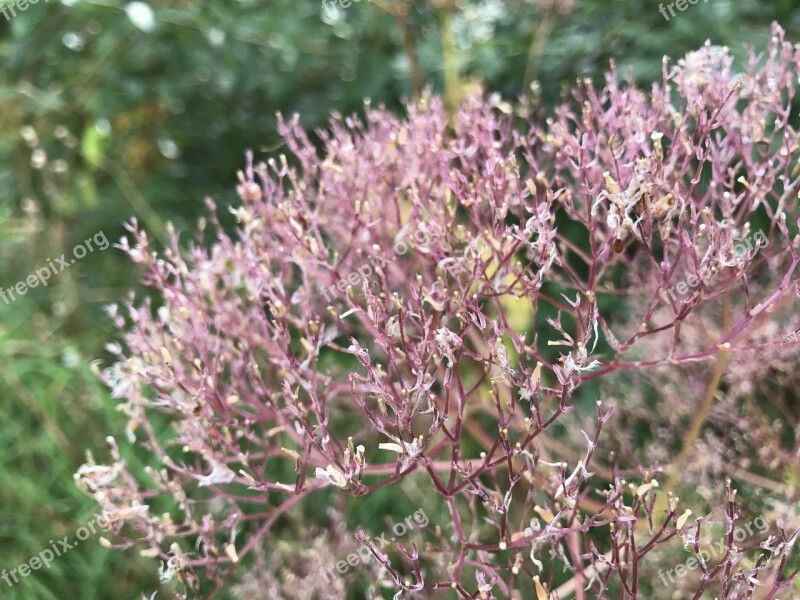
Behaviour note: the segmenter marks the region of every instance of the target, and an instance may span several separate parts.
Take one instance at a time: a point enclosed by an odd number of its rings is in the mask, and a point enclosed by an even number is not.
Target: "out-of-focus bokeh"
[[[365,100],[402,111],[402,101],[429,87],[452,102],[480,87],[510,99],[529,92],[545,108],[563,96],[578,77],[601,78],[612,60],[621,74],[645,83],[661,76],[663,56],[677,57],[709,40],[739,52],[745,44],[764,47],[772,20],[780,22],[794,42],[800,32],[800,11],[793,0],[702,0],[681,12],[648,0],[327,0],[282,0],[118,2],[69,0],[9,3],[4,1],[0,21],[0,324],[0,569],[11,570],[90,522],[94,505],[70,479],[89,447],[105,454],[104,436],[126,424],[91,371],[90,362],[105,359],[105,346],[115,340],[103,306],[123,300],[132,288],[143,292],[128,258],[112,246],[124,233],[122,223],[136,217],[146,227],[158,248],[169,223],[186,232],[205,211],[204,198],[210,195],[220,206],[233,202],[236,173],[248,148],[260,159],[281,153],[274,128],[276,111],[299,114],[305,126],[323,126],[329,114],[357,112]],[[160,585],[152,561],[103,549],[98,533],[12,586],[0,579],[0,596],[16,599],[133,598]],[[50,279],[30,277],[48,268]]]

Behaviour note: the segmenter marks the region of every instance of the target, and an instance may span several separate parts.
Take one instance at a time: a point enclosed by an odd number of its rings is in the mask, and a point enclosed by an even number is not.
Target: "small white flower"
[[[20,128],[20,134],[23,139],[29,147],[35,147],[38,143],[38,136],[36,130],[31,125],[26,125]]]
[[[454,362],[454,353],[461,348],[463,341],[457,334],[445,327],[443,327],[436,330],[434,337],[439,349],[439,352],[448,359],[448,366],[452,366]]]
[[[588,353],[584,343],[578,342],[577,348],[565,357],[563,363],[563,370],[566,377],[569,378],[575,373],[579,373],[586,371],[590,371],[603,365],[599,361],[593,360],[587,364],[588,358]]]
[[[348,484],[348,478],[337,468],[332,465],[329,465],[324,469],[318,467],[315,471],[315,476],[317,479],[321,479],[342,489],[346,488]]]
[[[583,459],[580,459],[573,473],[566,478],[562,485],[559,486],[554,498],[554,499],[558,499],[566,489],[569,495],[571,492],[570,487],[573,481],[581,474],[584,478],[589,478],[592,474],[585,469]]]
[[[47,156],[44,150],[40,148],[36,148],[32,153],[31,158],[31,166],[35,169],[40,169],[44,167],[47,162]]]
[[[399,453],[405,455],[401,464],[401,469],[405,469],[422,453],[421,440],[421,436],[419,439],[415,439],[411,442],[401,441],[402,445],[394,442],[382,443],[379,444],[379,449],[387,450]]]
[[[200,487],[204,487],[216,484],[229,483],[236,477],[235,473],[225,465],[217,462],[209,458],[209,462],[212,466],[211,474],[198,478]]]
[[[93,492],[101,488],[106,487],[115,481],[120,471],[120,465],[116,464],[113,466],[83,464],[73,476],[76,483],[81,487],[85,487]]]
[[[173,558],[166,562],[162,562],[159,571],[159,579],[161,583],[167,583],[173,579],[177,571],[177,561],[174,556]]]

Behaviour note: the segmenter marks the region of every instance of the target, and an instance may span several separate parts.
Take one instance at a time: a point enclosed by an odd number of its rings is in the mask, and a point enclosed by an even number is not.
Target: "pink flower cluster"
[[[158,297],[109,309],[125,343],[108,345],[117,360],[102,373],[129,421],[126,434],[153,458],[146,477],[135,477],[113,438],[110,464],[82,470],[81,485],[113,519],[115,538],[106,543],[170,561],[188,597],[212,597],[231,579],[258,568],[262,544],[302,537],[302,506],[314,494],[331,493],[344,500],[413,483],[427,490],[425,509],[435,523],[422,546],[397,544],[395,557],[380,556],[388,587],[425,597],[451,593],[461,598],[636,598],[657,587],[656,564],[689,526],[663,477],[674,457],[666,453],[644,466],[635,452],[601,452],[609,427],[624,450],[632,433],[613,421],[611,407],[626,405],[618,390],[627,375],[680,380],[689,371],[708,377],[715,360],[725,356],[729,372],[779,364],[796,356],[798,320],[800,141],[791,109],[800,67],[800,47],[788,43],[776,25],[768,51],[737,74],[727,49],[709,45],[664,68],[663,80],[645,92],[609,73],[604,86],[581,80],[568,100],[548,117],[522,100],[517,106],[474,97],[449,116],[438,98],[424,97],[401,117],[367,106],[363,117],[335,117],[321,136],[322,154],[295,117],[278,125],[291,155],[248,166],[240,176],[236,231],[225,232],[209,199],[212,245],[202,221],[195,241],[184,246],[173,231],[171,247],[158,255],[134,221],[122,244]],[[799,573],[785,567],[794,540],[778,532],[748,549],[731,545],[722,561],[680,581],[697,598],[707,589],[722,598],[749,598],[757,584],[764,598],[781,598]],[[334,308],[320,294],[410,231],[420,232],[430,242],[390,262],[375,263],[371,279],[347,286]],[[663,385],[663,400],[647,406],[651,419],[669,427],[669,412],[686,392]],[[732,248],[748,229],[763,231],[769,242],[747,261]],[[800,457],[789,432],[774,448],[774,470]],[[706,283],[679,301],[664,291],[691,274]],[[732,531],[739,512],[731,489],[721,498]],[[582,435],[562,444],[565,422]],[[777,522],[788,526],[797,515],[788,507]],[[599,389],[587,409],[585,389]],[[722,380],[735,393],[732,375]]]

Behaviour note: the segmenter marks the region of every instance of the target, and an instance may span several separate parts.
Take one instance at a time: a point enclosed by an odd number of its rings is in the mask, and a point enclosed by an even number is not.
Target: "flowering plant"
[[[341,581],[331,586],[283,547],[274,554],[280,568],[258,559],[265,540],[292,540],[303,503],[326,488],[342,500],[413,482],[424,489],[432,527],[422,543],[397,544],[392,560],[374,547],[382,584],[413,597],[510,598],[632,598],[662,594],[655,571],[678,563],[681,546],[701,557],[703,533],[714,524],[712,507],[722,507],[726,555],[674,584],[696,599],[708,590],[724,598],[776,598],[796,588],[798,569],[789,563],[800,517],[791,495],[797,493],[799,414],[785,399],[797,391],[798,267],[798,208],[800,139],[793,120],[800,53],[775,25],[768,53],[737,74],[727,49],[707,45],[671,66],[648,94],[610,74],[602,88],[581,80],[570,98],[548,118],[524,99],[516,107],[495,98],[469,98],[450,118],[438,98],[424,97],[401,118],[367,105],[363,119],[334,117],[322,139],[322,157],[296,117],[278,125],[291,155],[248,166],[240,176],[235,234],[227,234],[210,199],[212,245],[202,220],[196,241],[183,250],[177,233],[160,257],[134,221],[129,228],[134,242],[120,242],[160,298],[109,309],[125,340],[108,348],[118,359],[102,373],[129,420],[127,437],[153,456],[146,478],[133,476],[114,438],[110,438],[112,464],[85,466],[76,479],[111,518],[116,538],[102,542],[170,561],[163,579],[180,578],[178,597],[213,597],[240,568],[242,590],[260,580],[278,597],[290,586],[294,597],[345,597]],[[770,534],[739,548],[731,535],[741,512],[755,512],[755,499],[741,504],[730,480],[768,492]],[[380,264],[334,299],[321,293],[385,250],[388,254],[414,230],[428,242]],[[735,253],[733,243],[758,229],[769,243]],[[665,291],[691,274],[701,283],[680,298]],[[338,554],[307,539],[297,553]]]

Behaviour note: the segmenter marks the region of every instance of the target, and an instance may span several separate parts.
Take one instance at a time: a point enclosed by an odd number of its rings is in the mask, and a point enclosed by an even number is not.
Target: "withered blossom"
[[[800,304],[799,138],[794,95],[800,70],[800,46],[788,43],[775,25],[768,52],[735,73],[730,52],[708,45],[672,65],[665,59],[662,80],[645,92],[610,73],[603,85],[579,81],[570,99],[548,116],[522,121],[502,104],[472,96],[450,117],[439,97],[424,96],[401,117],[366,106],[363,118],[335,116],[317,141],[300,125],[300,118],[278,119],[288,155],[255,165],[249,157],[237,188],[241,204],[230,209],[238,221],[233,232],[221,226],[214,201],[193,243],[181,243],[173,230],[170,247],[158,253],[135,221],[119,245],[140,267],[158,302],[133,298],[108,311],[121,332],[122,342],[107,345],[116,360],[102,372],[127,421],[128,440],[151,458],[146,478],[136,479],[113,440],[108,466],[90,460],[75,475],[81,488],[116,518],[105,544],[138,549],[156,561],[182,556],[162,576],[178,580],[182,596],[211,598],[233,577],[239,590],[268,582],[270,599],[289,589],[297,598],[346,597],[340,583],[328,590],[282,543],[300,530],[296,509],[315,494],[332,494],[343,506],[384,486],[394,493],[410,482],[437,508],[436,533],[379,559],[384,571],[371,584],[434,598],[441,591],[463,598],[651,597],[657,566],[681,550],[681,538],[694,553],[705,521],[688,517],[722,505],[731,532],[742,508],[728,479],[764,488],[773,519],[769,538],[738,549],[730,539],[720,567],[710,565],[675,584],[681,597],[788,598],[799,572],[788,561],[800,521],[794,484],[800,455],[796,405],[781,395],[769,415],[754,408],[753,395],[795,392]],[[413,230],[426,233],[425,248],[410,250],[374,270],[369,285],[350,283],[333,306],[321,293]],[[754,252],[735,257],[731,242],[759,229],[767,242]],[[265,566],[259,554],[268,543],[288,566],[279,573]],[[691,275],[701,283],[679,298],[665,292]],[[297,557],[323,554],[323,548],[297,550]],[[646,447],[633,435],[634,426],[649,435]],[[149,507],[171,502],[173,511],[157,513]]]

